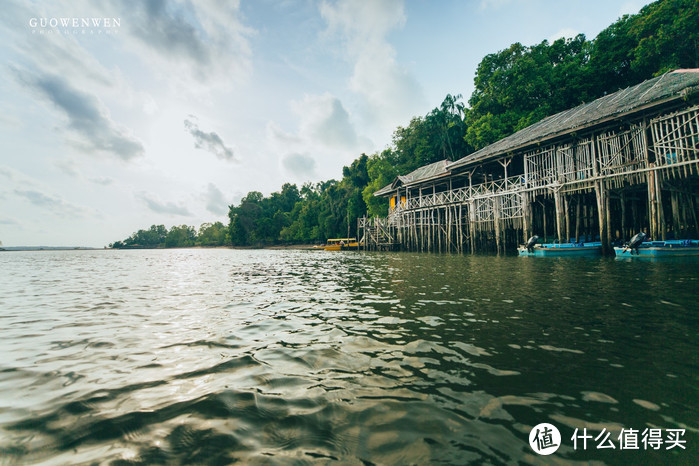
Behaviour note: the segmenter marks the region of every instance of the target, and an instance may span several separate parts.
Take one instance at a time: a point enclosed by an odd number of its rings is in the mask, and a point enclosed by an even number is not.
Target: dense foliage
[[[516,43],[504,50],[486,56],[478,66],[474,82],[476,87],[465,107],[461,95],[447,95],[442,103],[425,116],[415,117],[405,126],[395,130],[390,148],[368,156],[364,153],[348,167],[343,167],[343,179],[304,185],[300,190],[294,184],[285,184],[280,191],[265,197],[260,192],[249,192],[237,206],[230,206],[227,236],[217,236],[215,241],[229,241],[234,245],[253,245],[321,242],[329,237],[356,236],[356,218],[363,216],[386,216],[387,200],[373,197],[374,192],[394,180],[398,174],[406,174],[421,166],[441,160],[456,160],[551,115],[674,69],[699,67],[699,3],[695,0],[660,0],[646,6],[636,15],[625,15],[589,42],[584,35],[528,46]],[[190,227],[174,227],[168,233],[163,226],[153,226],[149,231],[141,230],[120,244],[157,246],[203,244],[201,229],[197,236]]]
[[[194,227],[185,225],[174,226],[169,230],[163,225],[153,225],[147,230],[139,230],[123,241],[117,241],[109,245],[110,248],[123,249],[150,248],[164,248],[201,246],[210,247],[230,245],[227,226],[220,222],[202,224],[197,232]]]

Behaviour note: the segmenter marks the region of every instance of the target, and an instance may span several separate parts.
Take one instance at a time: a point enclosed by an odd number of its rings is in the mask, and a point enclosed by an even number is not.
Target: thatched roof
[[[626,115],[638,112],[675,100],[682,99],[699,92],[699,68],[673,71],[605,96],[593,101],[551,116],[479,150],[448,165],[447,170],[478,163],[558,137],[595,126]]]

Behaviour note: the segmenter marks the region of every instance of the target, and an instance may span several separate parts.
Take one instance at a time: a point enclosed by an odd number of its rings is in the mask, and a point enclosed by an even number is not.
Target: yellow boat
[[[323,246],[323,249],[327,251],[353,250],[358,250],[359,245],[356,238],[337,238],[333,239],[328,239],[326,245]]]

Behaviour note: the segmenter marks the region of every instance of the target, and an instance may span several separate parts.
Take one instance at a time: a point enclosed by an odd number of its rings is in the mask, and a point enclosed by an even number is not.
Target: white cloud
[[[16,219],[9,217],[0,217],[0,225],[10,225],[19,226],[20,224]],[[1,241],[0,243],[0,247],[2,245]]]
[[[281,154],[280,163],[285,172],[298,181],[307,181],[324,177],[337,177],[337,161],[348,163],[356,157],[361,148],[371,147],[373,143],[365,137],[358,135],[350,115],[339,98],[328,93],[320,95],[307,95],[300,99],[290,103],[292,111],[297,117],[298,126],[293,133],[285,131],[272,121],[267,124],[267,142],[272,153]]]
[[[35,206],[46,210],[59,217],[83,217],[89,214],[88,209],[70,203],[58,197],[35,190],[31,189],[25,189],[23,190],[17,189],[13,192],[18,196],[28,201]]]
[[[145,192],[137,193],[137,198],[143,201],[148,208],[155,213],[162,214],[182,216],[192,216],[191,212],[184,205],[175,203],[170,201],[162,201],[153,197],[152,195]]]
[[[184,120],[185,129],[193,136],[195,143],[195,148],[205,150],[215,155],[220,159],[231,162],[236,162],[234,155],[233,149],[225,145],[225,144],[221,137],[216,132],[207,132],[200,130],[196,117],[191,116]]]
[[[15,69],[15,73],[20,83],[35,92],[50,103],[67,117],[68,121],[66,128],[79,137],[76,145],[86,153],[102,152],[113,155],[123,160],[127,160],[143,155],[144,148],[141,142],[129,133],[127,129],[119,126],[111,119],[106,108],[98,98],[74,87],[68,80],[61,76],[41,72],[33,73],[25,70]]]
[[[223,216],[227,214],[229,209],[228,208],[229,204],[221,190],[213,183],[209,183],[205,195],[206,207],[207,211],[216,215]]]
[[[107,186],[113,184],[114,180],[113,178],[102,176],[97,176],[99,177],[95,177],[89,178],[89,181],[96,184],[104,186]]]
[[[75,160],[68,158],[64,158],[53,161],[53,165],[57,168],[63,173],[69,176],[74,177],[79,177],[80,175]]]
[[[114,1],[107,3],[105,9],[112,16],[121,18],[124,32],[120,37],[139,50],[139,55],[145,65],[169,81],[180,80],[181,87],[192,90],[206,91],[214,84],[225,86],[246,81],[249,77],[252,69],[252,53],[248,38],[256,33],[240,20],[240,1],[191,2],[182,0],[145,2],[135,1]]]
[[[298,179],[305,181],[315,177],[316,173],[316,162],[309,154],[293,153],[285,156],[282,160],[283,167],[291,174]]]
[[[351,90],[361,96],[369,117],[389,131],[408,120],[422,108],[425,100],[421,86],[409,70],[398,62],[395,49],[386,38],[392,30],[402,27],[406,21],[402,0],[371,1],[351,0],[341,0],[334,4],[323,2],[320,8],[321,14],[328,26],[325,34],[330,38],[339,36],[347,55],[348,60],[353,63],[353,73],[349,81],[349,86]]]
[[[326,93],[322,95],[306,96],[300,101],[291,102],[292,109],[298,116],[300,120],[300,134],[307,140],[323,144],[328,147],[347,148],[351,149],[356,147],[358,140],[357,134],[350,120],[350,116],[338,98]]]
[[[497,10],[502,8],[506,5],[515,2],[523,0],[481,0],[480,5],[481,10],[493,9]]]
[[[271,142],[280,149],[299,146],[303,144],[303,139],[296,135],[288,133],[278,126],[278,124],[273,121],[269,121],[266,127],[266,132],[267,140]]]

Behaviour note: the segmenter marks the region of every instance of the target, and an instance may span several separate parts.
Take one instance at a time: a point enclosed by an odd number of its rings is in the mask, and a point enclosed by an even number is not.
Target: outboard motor
[[[539,238],[536,234],[528,240],[525,246],[525,247],[531,254],[533,251],[533,249],[537,242],[538,242]]]
[[[639,254],[638,249],[641,244],[646,240],[647,236],[645,232],[640,232],[633,236],[629,242],[628,242],[624,251],[631,250],[631,255],[635,251],[637,255]]]

